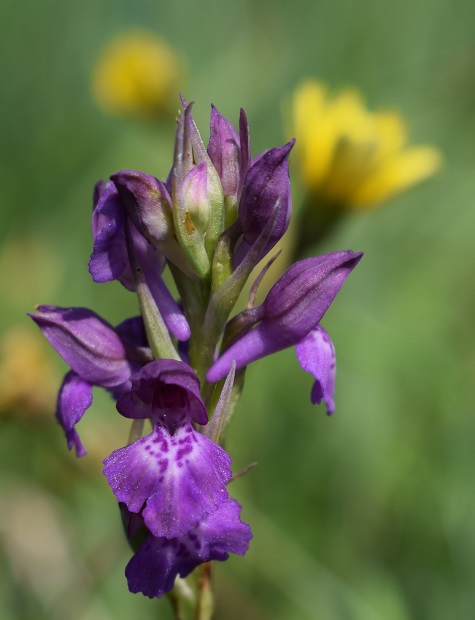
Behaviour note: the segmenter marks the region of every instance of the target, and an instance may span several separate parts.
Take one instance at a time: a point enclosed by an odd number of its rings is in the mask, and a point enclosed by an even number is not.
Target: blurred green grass
[[[117,285],[93,285],[86,267],[91,249],[89,219],[93,183],[119,169],[137,168],[164,178],[171,163],[174,123],[155,125],[106,117],[93,105],[89,90],[89,73],[104,42],[133,25],[153,30],[167,39],[187,59],[186,97],[196,99],[196,118],[201,128],[207,127],[210,102],[235,121],[240,105],[248,111],[254,153],[285,140],[281,110],[293,87],[305,76],[315,76],[336,87],[354,84],[366,94],[370,107],[398,107],[409,120],[413,142],[431,142],[443,151],[446,165],[435,179],[394,200],[382,210],[351,218],[318,250],[363,249],[366,255],[324,320],[338,350],[337,411],[331,420],[309,404],[310,377],[300,372],[291,350],[257,363],[247,372],[246,389],[229,434],[228,446],[236,471],[257,459],[260,466],[232,485],[255,534],[249,554],[216,567],[220,619],[436,620],[472,617],[475,606],[475,543],[473,477],[475,464],[473,403],[474,223],[475,44],[473,38],[474,7],[468,0],[409,2],[296,1],[222,2],[215,0],[151,3],[102,0],[71,5],[58,1],[14,3],[7,0],[0,6],[0,19],[6,26],[0,44],[4,88],[0,102],[2,124],[0,242],[0,276],[5,290],[0,302],[1,330],[26,321],[23,315],[38,303],[90,306],[114,323],[136,311],[134,298]],[[81,427],[94,446],[93,456],[78,463],[67,452],[59,429],[46,418],[31,420],[13,414],[0,421],[0,615],[4,620],[169,618],[168,606],[127,593],[123,570],[130,554],[122,538],[116,505],[101,473],[101,461],[128,434],[105,395],[98,394]],[[49,557],[38,545],[50,532]]]

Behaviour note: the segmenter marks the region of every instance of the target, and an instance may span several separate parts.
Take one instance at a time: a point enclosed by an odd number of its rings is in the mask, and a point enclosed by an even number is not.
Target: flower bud
[[[255,160],[247,173],[240,203],[238,217],[244,232],[244,239],[249,245],[253,244],[272,215],[276,204],[279,200],[279,210],[272,233],[265,249],[264,255],[279,241],[286,231],[290,221],[291,213],[291,201],[288,156],[294,144],[294,140],[283,146],[270,149]]]
[[[206,233],[209,224],[210,218],[211,205],[207,189],[208,169],[205,162],[193,167],[184,179],[183,188],[186,207],[192,222],[196,229],[203,235]]]
[[[227,204],[236,206],[239,183],[240,167],[240,139],[234,127],[231,122],[220,114],[216,107],[212,105],[210,120],[210,138],[207,149],[210,158],[220,178],[225,200]]]
[[[137,230],[152,243],[171,239],[174,235],[174,229],[171,199],[164,184],[153,176],[132,170],[124,170],[111,176],[125,207]]]
[[[191,109],[188,105],[183,115],[179,117],[176,130],[174,162],[171,179],[173,202],[173,215],[177,240],[184,252],[194,272],[201,278],[208,275],[210,268],[210,261],[205,248],[205,242],[202,235],[193,222],[187,206],[184,183],[186,177],[192,168],[188,169],[189,161],[189,152],[191,145],[189,134],[194,132],[195,128],[194,122],[189,120]]]
[[[194,119],[192,112],[192,102],[188,105],[182,96],[182,102],[184,111],[185,127],[183,162],[184,161],[183,171],[186,175],[189,171],[186,165],[187,159],[187,153],[192,152],[192,162],[198,164],[205,163],[207,167],[207,191],[210,203],[210,214],[209,223],[205,240],[205,246],[208,256],[211,260],[217,240],[223,231],[225,224],[225,205],[222,184],[218,173],[214,166],[204,145]]]

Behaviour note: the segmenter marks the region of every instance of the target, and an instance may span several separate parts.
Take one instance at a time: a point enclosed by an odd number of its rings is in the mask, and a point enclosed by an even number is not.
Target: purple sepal
[[[92,233],[94,244],[89,264],[89,271],[94,281],[100,283],[111,281],[117,279],[129,290],[134,290],[134,280],[129,261],[126,242],[124,225],[126,213],[115,185],[111,182],[103,183],[100,187],[97,183],[95,196],[98,200],[92,215]]]
[[[125,230],[127,215],[123,201],[114,183],[110,182],[102,185],[97,184],[95,195],[98,201],[93,213],[92,222],[92,231],[94,242],[94,247],[89,264],[89,270],[95,282],[101,283],[117,279],[129,290],[135,291],[135,283],[128,254]],[[143,236],[135,226],[131,225],[130,230],[135,253],[146,278],[147,283],[168,328],[178,340],[187,340],[190,336],[190,328],[183,313],[166,286],[161,276],[166,263],[164,256]],[[147,191],[136,187],[146,183],[140,177],[131,175],[142,175],[133,171],[124,171],[114,176],[122,183],[120,192],[128,196],[129,203],[133,202],[132,189],[143,194]],[[155,225],[155,234],[159,234],[156,229],[162,224],[152,224],[153,219],[149,213],[141,213],[142,221],[137,223],[143,228],[147,216],[151,227]],[[164,185],[159,184],[166,201],[168,193]],[[143,176],[152,179],[148,174]],[[132,212],[135,208],[129,205]],[[139,219],[137,212],[135,220]]]
[[[153,278],[146,275],[146,279],[152,295],[156,301],[161,314],[164,321],[171,334],[180,341],[187,341],[191,335],[191,329],[181,308],[175,300],[161,276],[157,275]],[[146,273],[146,267],[143,272]]]
[[[134,249],[137,254],[146,282],[167,327],[173,335],[179,340],[188,340],[191,334],[191,330],[182,310],[173,297],[161,276],[166,264],[166,258],[140,234],[134,226],[131,231],[133,241]]]
[[[339,291],[346,278],[362,257],[362,253],[346,252],[336,252],[313,258],[305,259],[296,263],[289,268],[271,289],[262,306],[254,310],[263,315],[262,322],[235,342],[209,369],[206,377],[209,382],[215,382],[226,376],[234,360],[239,369],[260,358],[298,343],[316,327]]]
[[[272,215],[277,203],[278,205],[278,213],[273,230],[263,254],[268,253],[273,246],[280,240],[286,231],[290,221],[291,213],[291,200],[288,161],[289,154],[294,144],[294,140],[285,145],[273,148],[266,152],[252,164],[246,176],[239,206],[238,215],[244,234],[244,241],[250,245],[254,243]]]
[[[220,177],[224,195],[232,197],[237,201],[237,195],[239,183],[240,167],[240,139],[234,127],[231,122],[220,114],[216,107],[212,105],[210,120],[210,137],[207,149],[210,158]]]
[[[83,445],[77,432],[74,426],[81,420],[86,410],[92,405],[92,385],[82,380],[75,372],[71,371],[65,376],[59,392],[57,400],[56,418],[66,434],[67,444],[69,449],[75,448],[77,457],[83,457],[87,452]]]
[[[117,402],[117,409],[124,416],[130,418],[145,419],[150,418],[155,421],[171,426],[180,424],[188,419],[193,420],[199,424],[206,424],[208,420],[206,409],[200,394],[200,382],[192,368],[183,362],[169,359],[160,359],[147,364],[131,377],[132,386],[130,391],[122,395]]]
[[[125,170],[112,175],[111,179],[114,183],[125,207],[137,230],[145,237],[151,241],[163,241],[173,238],[174,230],[171,198],[165,185],[153,176],[134,170]]]
[[[291,339],[285,338],[264,322],[262,322],[251,331],[247,333],[233,345],[211,366],[206,375],[207,382],[213,383],[225,377],[228,373],[234,361],[238,370],[259,359],[295,344]]]
[[[248,120],[245,112],[241,107],[240,112],[239,124],[240,134],[240,166],[238,194],[238,199],[241,198],[243,188],[247,173],[250,166],[251,158],[250,137]]]
[[[101,197],[105,192],[110,184],[110,181],[107,181],[101,180],[97,182],[96,181],[93,192],[93,209],[94,211],[96,207],[98,202]]]
[[[172,434],[166,426],[156,426],[151,434],[132,444],[114,452],[104,461],[104,473],[118,501],[126,504],[129,510],[137,513],[145,506],[142,513],[146,525],[153,535],[171,538],[181,536],[195,526],[207,515],[215,511],[219,505],[228,498],[226,484],[231,477],[230,458],[223,449],[198,432],[188,423],[177,427]]]
[[[321,326],[316,326],[296,347],[296,354],[299,362],[302,369],[312,374],[315,380],[311,394],[311,402],[314,404],[320,404],[322,400],[326,403],[328,416],[335,411],[334,397],[335,385],[336,363],[335,349],[329,335]]]
[[[173,589],[177,575],[185,577],[200,564],[212,560],[222,561],[227,559],[230,553],[244,555],[248,548],[252,535],[250,527],[239,519],[241,508],[236,500],[230,499],[221,504],[213,514],[209,515],[196,527],[180,538],[167,539],[149,536],[127,565],[125,572],[128,582],[129,590],[134,593],[142,593],[150,598],[159,597]]]
[[[38,307],[39,312],[29,315],[40,328],[43,334],[60,355],[81,378],[88,383],[107,388],[116,387],[127,381],[131,373],[131,365],[127,359],[124,345],[112,326],[105,321],[92,311],[85,308],[61,308],[47,305]]]
[[[146,334],[145,327],[142,316],[136,316],[125,320],[115,327],[115,331],[126,346],[137,347],[142,348],[149,347]]]
[[[321,320],[338,293],[347,277],[364,254],[350,251],[329,253],[321,256],[305,259],[296,263],[289,268],[274,285],[269,292],[263,304],[265,312],[265,320],[274,324],[276,330],[280,331],[284,338],[290,337],[295,344],[313,329]]]

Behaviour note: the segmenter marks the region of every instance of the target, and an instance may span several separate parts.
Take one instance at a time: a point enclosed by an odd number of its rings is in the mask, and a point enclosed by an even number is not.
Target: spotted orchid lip
[[[169,538],[180,537],[194,527],[208,515],[213,513],[223,501],[228,499],[226,484],[231,477],[230,457],[222,448],[193,429],[189,420],[172,429],[157,423],[151,434],[132,444],[113,452],[104,462],[104,473],[118,501],[124,503],[131,512],[142,514],[146,526],[154,536]]]
[[[131,512],[142,514],[146,526],[154,536],[173,538],[181,536],[194,527],[207,515],[213,513],[228,496],[226,485],[232,475],[229,455],[219,446],[193,428],[192,421],[207,424],[206,410],[200,394],[200,383],[195,373],[187,364],[175,360],[161,359],[149,363],[131,377],[131,389],[119,398],[116,408],[124,415],[134,419],[147,418],[152,420],[153,428],[152,433],[130,445],[115,451],[104,462],[104,473],[118,501],[124,503]]]

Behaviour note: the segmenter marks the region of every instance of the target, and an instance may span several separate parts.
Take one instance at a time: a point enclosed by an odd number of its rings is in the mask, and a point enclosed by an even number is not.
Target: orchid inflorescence
[[[111,394],[121,415],[132,420],[130,443],[104,459],[104,473],[120,506],[128,538],[136,552],[125,569],[130,591],[157,598],[173,589],[177,575],[184,579],[198,564],[227,559],[230,552],[245,555],[252,535],[249,526],[240,520],[241,505],[228,494],[227,485],[232,478],[231,459],[221,444],[240,393],[247,364],[295,344],[299,364],[315,378],[310,398],[314,404],[324,401],[330,414],[334,409],[335,351],[329,336],[319,322],[362,255],[351,251],[334,252],[294,263],[276,282],[261,305],[249,307],[229,318],[252,271],[269,253],[286,232],[292,214],[288,160],[294,141],[251,158],[248,122],[242,109],[238,130],[212,106],[209,144],[205,148],[192,115],[192,105],[183,101],[183,111],[178,118],[173,166],[165,182],[139,171],[124,170],[95,186],[92,225],[94,247],[88,267],[95,283],[116,280],[139,297],[140,315],[113,327],[90,309],[40,306],[30,315],[69,367],[58,395],[56,416],[65,433],[69,448],[79,456],[87,454],[76,427],[92,402],[92,386],[102,387]],[[168,265],[181,300],[175,299],[161,275]],[[152,431],[143,437],[145,420],[151,421]],[[250,295],[252,303],[259,278]]]

